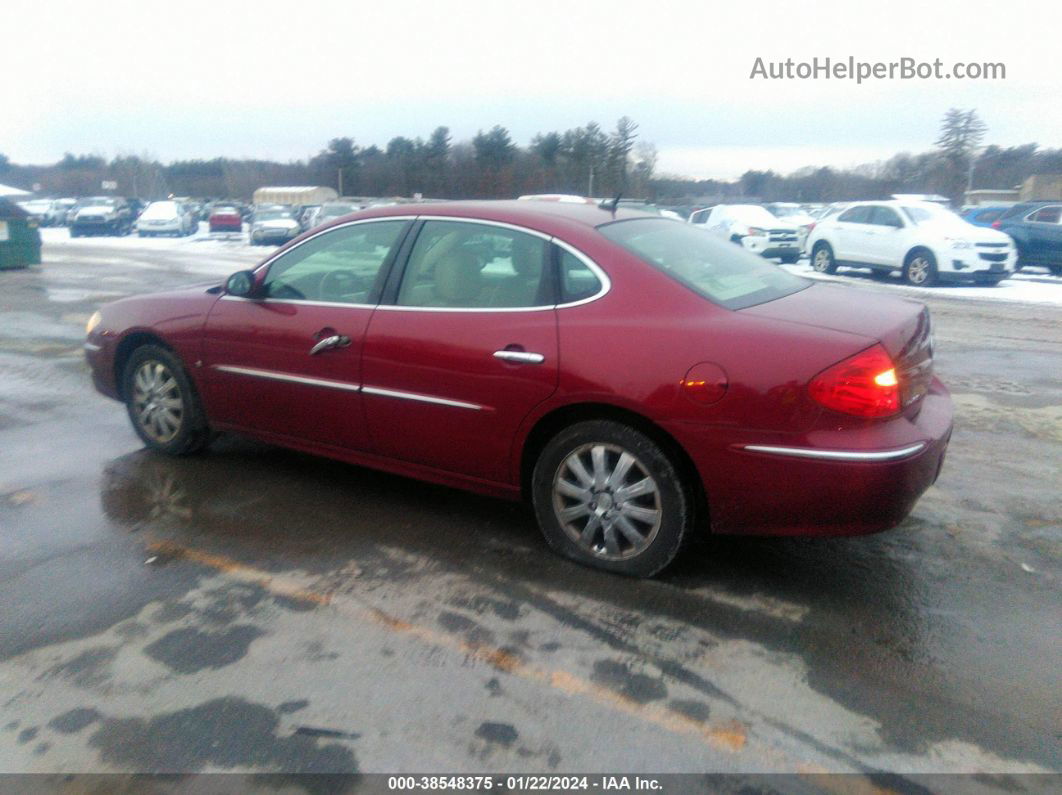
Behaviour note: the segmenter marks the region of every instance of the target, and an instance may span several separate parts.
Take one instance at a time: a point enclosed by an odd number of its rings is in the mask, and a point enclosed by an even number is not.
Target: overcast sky
[[[313,155],[333,137],[352,136],[361,145],[384,145],[394,135],[427,137],[438,124],[450,127],[456,141],[501,123],[522,146],[537,132],[567,129],[594,120],[610,130],[619,116],[629,115],[659,151],[658,171],[692,176],[733,178],[749,167],[788,172],[805,165],[851,165],[931,148],[943,113],[949,106],[976,107],[990,128],[986,142],[1062,147],[1062,2],[875,2],[791,0],[787,2],[630,2],[614,0],[420,2],[200,0],[75,2],[7,0],[0,46],[0,151],[17,163],[52,163],[65,153],[149,153],[163,160],[220,156],[298,159]],[[754,61],[810,60],[814,56],[871,61],[922,60],[1004,62],[1006,80],[752,81]]]

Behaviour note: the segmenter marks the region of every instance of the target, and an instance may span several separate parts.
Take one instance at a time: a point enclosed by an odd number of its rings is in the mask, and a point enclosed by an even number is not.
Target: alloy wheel
[[[647,549],[659,532],[663,516],[660,489],[646,467],[629,451],[612,444],[594,443],[580,446],[569,454],[557,469],[553,481],[553,506],[558,522],[570,538],[593,556],[607,560],[623,560],[637,556]]]
[[[132,403],[134,416],[142,431],[155,441],[164,444],[174,439],[180,430],[184,412],[184,403],[177,380],[166,365],[156,360],[146,360],[138,367],[133,378],[133,388]]]
[[[908,266],[908,280],[913,284],[919,285],[925,283],[930,273],[930,262],[923,256],[917,256],[911,260]]]
[[[816,251],[813,263],[813,268],[817,271],[823,273],[827,272],[831,263],[831,257],[827,249],[821,248]]]

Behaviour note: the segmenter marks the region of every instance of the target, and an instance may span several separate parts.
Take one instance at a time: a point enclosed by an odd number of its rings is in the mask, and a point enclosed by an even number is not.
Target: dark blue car
[[[1037,265],[1047,267],[1056,275],[1062,275],[1062,201],[1038,201],[1021,203],[1007,209],[991,226],[1005,232],[1014,239],[1019,254],[1017,269],[1027,265]]]
[[[961,215],[962,218],[973,225],[984,227],[991,227],[996,220],[1007,210],[1010,208],[1010,205],[994,206],[976,206],[964,211]]]

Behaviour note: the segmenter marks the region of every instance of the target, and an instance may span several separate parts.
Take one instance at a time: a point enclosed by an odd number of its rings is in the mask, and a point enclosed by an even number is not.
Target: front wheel
[[[903,276],[905,281],[914,286],[928,287],[937,283],[938,275],[937,267],[934,256],[930,252],[923,249],[914,251],[908,256],[903,269]]]
[[[538,459],[532,477],[532,495],[537,519],[549,545],[562,555],[589,566],[631,576],[648,577],[662,570],[674,559],[691,530],[693,522],[692,500],[677,468],[662,447],[640,431],[618,422],[600,420],[577,423],[561,432],[548,443]]]
[[[183,366],[177,357],[167,349],[154,345],[145,345],[135,350],[125,365],[123,380],[123,391],[129,416],[137,434],[149,448],[171,455],[181,455],[194,452],[206,446],[210,437],[205,415],[197,394]]]

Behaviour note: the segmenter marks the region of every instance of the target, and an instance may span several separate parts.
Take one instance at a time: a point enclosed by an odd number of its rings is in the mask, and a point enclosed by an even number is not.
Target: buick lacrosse
[[[219,283],[106,304],[89,322],[85,349],[98,390],[126,404],[133,428],[148,447],[174,456],[200,450],[219,432],[233,432],[368,467],[501,497],[529,500],[550,547],[581,563],[640,577],[657,573],[698,533],[844,535],[878,532],[900,522],[939,474],[952,427],[951,397],[933,373],[933,340],[928,309],[910,300],[804,280],[694,226],[627,208],[553,202],[504,201],[399,205],[363,211],[310,230],[250,269]]]

